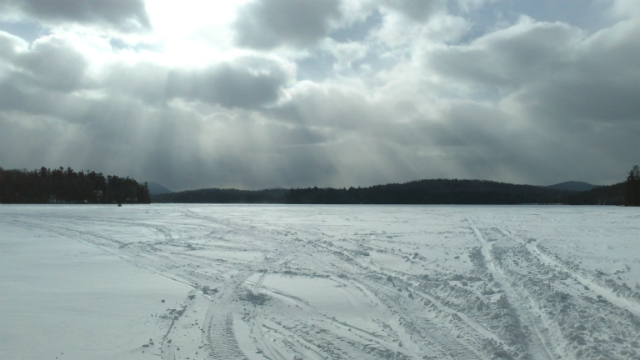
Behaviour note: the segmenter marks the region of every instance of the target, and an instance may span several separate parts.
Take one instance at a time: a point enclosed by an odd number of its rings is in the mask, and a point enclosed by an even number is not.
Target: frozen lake
[[[640,209],[616,207],[521,206],[319,206],[255,205],[153,205],[134,206],[0,205],[0,359],[454,359],[637,359],[640,355]]]

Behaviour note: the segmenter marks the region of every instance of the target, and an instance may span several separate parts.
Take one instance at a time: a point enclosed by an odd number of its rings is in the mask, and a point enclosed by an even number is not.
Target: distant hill
[[[503,204],[561,204],[584,205],[621,205],[624,201],[624,183],[607,186],[595,187],[587,191],[573,190],[585,185],[564,185],[559,188],[521,185],[479,180],[435,179],[414,181],[401,184],[390,184],[346,189],[322,188],[271,189],[254,191],[231,189],[205,189],[152,195],[152,202],[169,203],[276,203],[299,204],[492,204],[496,205]]]
[[[217,189],[208,189],[194,190],[171,193],[152,195],[152,201],[160,203],[284,203],[285,195],[290,190],[282,189],[274,189],[254,191],[231,189]]]
[[[557,184],[548,186],[545,188],[558,190],[577,191],[589,191],[599,186],[591,184],[584,182],[569,181]]]
[[[152,201],[157,202],[182,203],[278,203],[301,204],[489,204],[566,203],[570,192],[529,185],[518,185],[478,180],[454,180],[438,179],[414,181],[402,184],[390,184],[361,188],[338,189],[330,188],[276,189],[253,191],[230,189],[207,189],[152,195]]]
[[[551,204],[566,203],[569,191],[551,189],[529,185],[519,185],[480,180],[435,179],[414,181],[402,184],[391,184],[374,186],[366,188],[332,189],[309,188],[305,189],[291,189],[287,195],[286,203],[293,203],[306,204],[310,203],[329,204],[532,204]]]
[[[173,191],[172,191],[160,184],[155,182],[148,182],[148,186],[149,192],[152,195],[157,195],[162,194],[173,193]]]

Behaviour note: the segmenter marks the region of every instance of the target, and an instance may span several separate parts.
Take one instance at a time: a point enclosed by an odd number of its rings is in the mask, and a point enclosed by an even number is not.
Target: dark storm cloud
[[[283,45],[288,45],[296,47],[301,47],[310,45],[321,39],[328,33],[330,22],[340,17],[339,0],[257,0],[244,5],[240,10],[239,16],[235,26],[237,33],[237,43],[241,46],[259,49],[269,49]]]
[[[143,0],[55,0],[0,0],[0,12],[11,14],[15,13],[42,21],[46,23],[76,23],[86,25],[95,25],[111,27],[121,31],[127,32],[143,30],[149,30],[150,24]]]

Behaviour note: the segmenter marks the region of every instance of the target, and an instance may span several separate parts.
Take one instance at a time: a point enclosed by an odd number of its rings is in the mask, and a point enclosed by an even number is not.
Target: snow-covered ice
[[[639,208],[544,206],[366,206],[198,205],[157,204],[136,206],[48,205],[0,205],[0,359],[498,359],[640,359],[640,212]]]

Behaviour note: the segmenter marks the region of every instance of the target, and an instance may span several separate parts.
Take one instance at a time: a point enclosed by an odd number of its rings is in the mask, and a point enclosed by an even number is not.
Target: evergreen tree
[[[640,206],[640,170],[637,165],[629,172],[625,186],[625,206]]]

